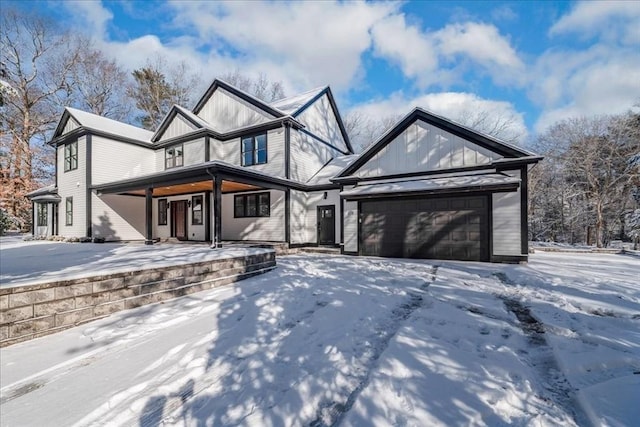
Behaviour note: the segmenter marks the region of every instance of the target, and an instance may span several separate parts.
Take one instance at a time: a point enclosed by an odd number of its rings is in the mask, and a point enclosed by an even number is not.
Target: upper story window
[[[241,138],[241,146],[242,166],[248,166],[268,163],[267,162],[267,137],[266,133]]]
[[[73,142],[68,144],[64,146],[64,172],[69,171],[77,169],[78,165],[78,145],[77,140]]]
[[[183,166],[183,145],[178,145],[170,147],[165,149],[165,169],[168,169],[176,167]]]

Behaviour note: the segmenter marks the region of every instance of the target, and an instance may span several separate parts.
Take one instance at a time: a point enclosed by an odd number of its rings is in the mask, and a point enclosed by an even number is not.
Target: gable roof
[[[194,114],[198,114],[213,94],[218,88],[221,88],[244,100],[265,112],[275,117],[282,117],[286,115],[281,111],[271,106],[267,103],[254,96],[235,87],[219,79],[215,79],[200,99],[192,110]]]
[[[341,171],[357,158],[357,155],[336,156],[327,163],[306,182],[309,185],[321,185],[330,184],[332,179]]]
[[[69,119],[73,118],[81,127],[119,136],[143,142],[149,143],[153,135],[153,132],[131,125],[70,107],[66,107],[55,131],[52,139],[60,135],[66,124]]]
[[[321,96],[327,88],[326,86],[313,89],[293,96],[287,97],[274,101],[270,105],[286,114],[296,116],[304,109],[310,105],[314,100],[318,99],[319,95]]]
[[[174,104],[170,110],[165,116],[157,130],[153,135],[151,139],[152,142],[156,142],[160,139],[175,117],[179,115],[192,124],[198,129],[206,129],[213,130],[207,122],[188,110],[176,104]]]
[[[434,126],[460,137],[507,158],[515,159],[520,158],[534,158],[539,159],[535,154],[526,150],[493,137],[479,132],[441,116],[418,107],[416,107],[396,124],[370,145],[361,153],[359,157],[340,173],[337,177],[342,177],[350,175],[356,171],[381,150],[403,132],[412,124],[417,120],[421,120]],[[533,163],[538,160],[532,160]]]

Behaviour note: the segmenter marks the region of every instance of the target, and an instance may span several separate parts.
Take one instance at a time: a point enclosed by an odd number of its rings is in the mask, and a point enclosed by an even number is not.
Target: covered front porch
[[[289,223],[290,195],[286,180],[216,161],[206,163],[120,181],[93,186],[92,190],[99,199],[123,197],[130,200],[143,198],[144,203],[137,203],[136,216],[143,216],[140,226],[146,244],[152,244],[160,240],[199,241],[211,243],[212,247],[220,247],[223,241],[289,242]]]

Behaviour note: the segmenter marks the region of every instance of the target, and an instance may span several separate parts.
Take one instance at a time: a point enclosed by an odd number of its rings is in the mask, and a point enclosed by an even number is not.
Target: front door
[[[317,233],[318,237],[318,245],[335,245],[335,206],[317,206],[317,223],[318,229]]]
[[[180,201],[171,201],[171,237],[175,237],[179,240],[187,240],[188,236],[187,231],[187,201],[182,200]]]

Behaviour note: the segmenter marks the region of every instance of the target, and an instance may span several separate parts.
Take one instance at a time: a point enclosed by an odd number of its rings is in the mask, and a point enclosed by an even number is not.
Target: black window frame
[[[74,141],[64,145],[64,172],[75,170],[78,168],[78,141]]]
[[[163,199],[158,199],[158,225],[163,226],[169,225],[168,224],[168,200],[165,198],[161,198]]]
[[[165,170],[184,166],[184,144],[178,144],[165,148]],[[172,149],[171,157],[168,157],[169,153]],[[179,157],[177,154],[178,150],[180,153]]]
[[[268,164],[268,141],[267,132],[261,132],[261,133],[245,136],[240,138],[240,146],[241,166],[251,166],[263,164]],[[259,148],[258,141],[258,137],[264,137],[264,148]],[[264,157],[263,161],[258,161],[259,155],[263,150],[264,152]],[[249,148],[245,150],[245,141],[250,142]],[[245,154],[250,155],[250,160],[248,163]]]
[[[66,197],[65,202],[65,225],[68,226],[72,226],[73,224],[73,197]]]
[[[192,218],[191,225],[204,225],[204,199],[202,195],[193,195],[191,201],[191,220]],[[196,201],[199,200],[200,209],[196,211]],[[199,212],[199,220],[196,219],[196,212]]]
[[[270,192],[259,192],[261,193],[242,194],[234,196],[234,218],[247,218],[266,217],[270,217]],[[256,212],[252,213],[251,210],[252,205]]]
[[[38,203],[37,206],[37,218],[36,222],[38,227],[45,226],[47,226],[48,218],[48,204],[44,203]]]

